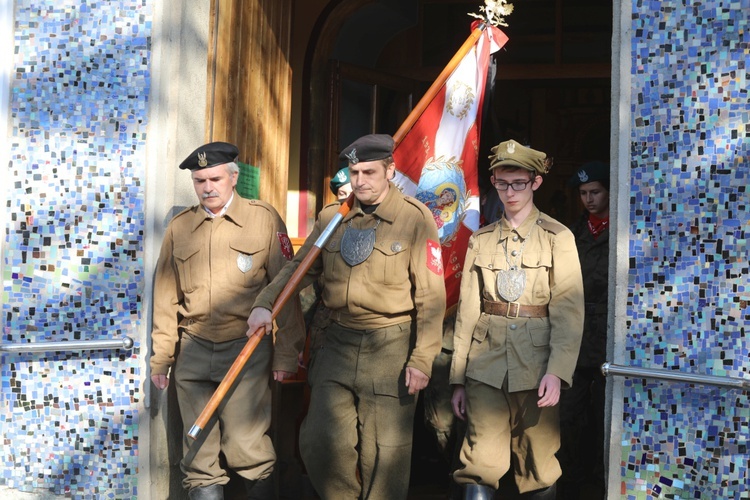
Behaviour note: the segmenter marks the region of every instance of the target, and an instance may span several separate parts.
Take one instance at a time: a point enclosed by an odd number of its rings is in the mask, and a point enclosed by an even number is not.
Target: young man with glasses
[[[492,181],[504,206],[504,214],[500,220],[477,231],[470,239],[464,267],[455,329],[451,379],[454,389],[452,404],[456,417],[467,420],[467,430],[461,452],[462,467],[454,473],[454,480],[463,486],[465,499],[492,499],[501,478],[512,467],[518,489],[526,498],[555,499],[555,482],[561,473],[555,454],[560,446],[558,405],[561,389],[570,386],[581,340],[583,324],[583,289],[580,267],[573,234],[562,224],[540,212],[533,203],[533,198],[551,164],[545,153],[531,149],[511,140],[492,148],[491,165]]]

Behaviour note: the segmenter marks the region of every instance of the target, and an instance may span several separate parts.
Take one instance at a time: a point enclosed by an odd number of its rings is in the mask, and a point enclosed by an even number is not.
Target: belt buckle
[[[520,311],[520,307],[521,307],[519,302],[508,302],[507,310],[506,313],[506,317],[510,319],[516,319],[519,317]],[[515,315],[511,315],[511,306],[515,304],[516,308]]]

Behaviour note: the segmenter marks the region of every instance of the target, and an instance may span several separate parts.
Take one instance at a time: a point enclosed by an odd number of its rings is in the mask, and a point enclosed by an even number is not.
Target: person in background
[[[585,306],[585,318],[582,341],[571,389],[563,393],[561,400],[561,448],[558,454],[563,473],[559,486],[558,498],[568,500],[605,499],[604,462],[604,432],[605,378],[600,368],[605,361],[607,344],[609,239],[609,201],[610,171],[609,164],[599,161],[585,163],[570,179],[568,185],[577,189],[585,211],[571,229],[575,237],[583,278]]]
[[[308,349],[315,349],[322,340],[322,336],[329,323],[330,312],[321,302],[322,286],[319,281],[315,281],[305,290],[301,291],[301,296],[309,297],[306,308],[303,304],[303,310],[306,328],[310,336],[310,341],[304,355],[308,357]],[[330,182],[330,189],[340,203],[348,198],[352,191],[348,167],[344,167],[337,172],[332,178]],[[300,365],[306,368],[307,359],[300,359]]]
[[[455,330],[450,382],[454,387],[452,402],[455,415],[467,421],[467,429],[460,455],[462,467],[452,474],[456,483],[463,486],[465,499],[492,499],[504,474],[512,467],[518,491],[526,498],[551,499],[555,498],[555,484],[561,473],[555,454],[560,442],[558,404],[561,390],[571,384],[583,326],[583,289],[579,264],[573,235],[565,226],[542,213],[534,206],[533,197],[552,163],[545,154],[510,140],[493,147],[491,160],[492,182],[504,207],[503,218],[475,232],[470,239],[463,271]]]
[[[348,198],[352,191],[348,167],[344,167],[337,172],[332,178],[330,182],[330,188],[333,194],[336,196],[337,200],[342,201]]]
[[[212,142],[198,148],[181,163],[180,169],[190,171],[199,204],[185,210],[174,217],[167,227],[155,273],[151,368],[151,380],[160,391],[168,387],[170,366],[185,433],[191,428],[246,343],[247,320],[255,297],[294,255],[284,223],[273,207],[261,201],[242,199],[235,190],[239,172],[236,146],[223,142]],[[272,477],[276,455],[268,432],[271,421],[270,374],[279,382],[297,371],[297,357],[304,344],[304,328],[299,301],[296,297],[287,303],[278,318],[279,333],[275,347],[270,336],[261,341],[217,411],[217,423],[202,431],[207,435],[196,442],[184,434],[183,484],[192,500],[223,499],[223,486],[231,479],[219,462],[222,453],[227,465],[243,478],[249,499],[264,500],[276,497]]]
[[[403,195],[391,181],[396,168],[393,158],[394,138],[384,134],[372,134],[361,137],[342,151],[340,158],[348,162],[354,197],[353,206],[332,234],[298,286],[303,288],[315,280],[321,279],[323,304],[332,312],[321,343],[312,353],[307,377],[311,388],[310,407],[300,430],[300,452],[314,488],[323,499],[377,499],[402,500],[406,498],[409,484],[413,421],[418,393],[428,385],[433,360],[440,349],[442,323],[446,302],[440,243],[436,226],[429,210],[416,199]],[[257,298],[248,322],[248,335],[262,327],[270,328],[270,306],[340,207],[340,202],[323,208],[311,233],[295,258]]]

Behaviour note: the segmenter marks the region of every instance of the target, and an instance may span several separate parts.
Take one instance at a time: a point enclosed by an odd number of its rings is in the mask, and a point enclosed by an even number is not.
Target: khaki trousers
[[[497,489],[501,478],[509,469],[512,463],[517,487],[521,493],[548,487],[555,483],[562,473],[555,455],[560,446],[559,425],[559,406],[539,408],[537,390],[508,393],[507,378],[502,390],[470,379],[466,379],[467,410],[468,422],[466,434],[460,454],[462,468],[454,472],[454,480],[460,484],[482,484]]]
[[[263,479],[271,474],[275,460],[275,452],[270,438],[267,434],[271,420],[271,394],[269,383],[272,348],[272,336],[264,336],[238,377],[234,389],[228,393],[213,418],[195,441],[186,434],[191,428],[247,341],[246,337],[232,341],[215,343],[183,334],[174,372],[178,401],[185,432],[183,445],[184,457],[180,465],[186,476],[182,485],[187,489],[215,484],[227,484],[230,478],[219,462],[219,453],[223,452],[228,466],[242,477],[249,480]]]
[[[410,349],[411,323],[406,323],[375,330],[352,330],[333,322],[326,330],[324,343],[313,353],[308,374],[311,391],[311,402],[300,432],[301,455],[315,490],[323,500],[367,499],[399,500],[407,497],[409,482],[413,420],[417,397],[408,395],[408,389],[405,385],[405,368]]]

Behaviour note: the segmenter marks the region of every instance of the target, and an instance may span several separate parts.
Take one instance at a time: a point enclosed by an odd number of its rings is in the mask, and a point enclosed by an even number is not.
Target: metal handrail
[[[25,353],[88,350],[113,349],[120,349],[129,350],[133,348],[134,342],[132,338],[126,336],[119,340],[81,340],[69,341],[47,342],[24,343],[16,344],[0,344],[0,351],[4,352]]]
[[[744,389],[750,388],[750,379],[745,379],[734,377],[726,377],[710,375],[692,374],[676,371],[661,369],[654,369],[619,365],[606,362],[601,366],[601,372],[605,377],[611,375],[640,378],[645,378],[665,380],[680,382]]]

